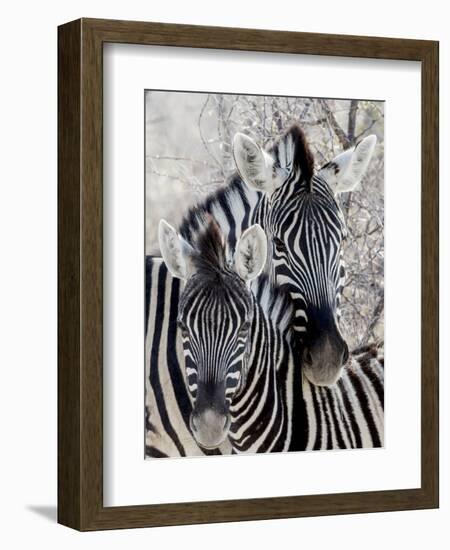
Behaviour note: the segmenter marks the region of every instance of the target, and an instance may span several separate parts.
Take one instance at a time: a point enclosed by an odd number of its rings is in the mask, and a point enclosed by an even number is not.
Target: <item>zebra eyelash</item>
[[[251,322],[247,321],[243,323],[239,329],[239,334],[241,335],[247,333],[250,327],[250,323]]]
[[[274,237],[273,240],[274,243],[276,248],[280,251],[282,252],[286,252],[287,250],[287,248],[284,242],[280,239],[278,237]]]

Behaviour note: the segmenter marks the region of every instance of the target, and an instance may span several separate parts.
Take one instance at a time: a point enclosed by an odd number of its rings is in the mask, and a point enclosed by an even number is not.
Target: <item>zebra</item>
[[[298,337],[303,372],[310,382],[320,386],[331,386],[337,382],[349,357],[349,350],[339,326],[340,311],[339,306],[345,278],[345,266],[342,251],[342,244],[347,235],[346,223],[338,201],[339,193],[355,190],[367,168],[376,145],[376,136],[372,135],[365,138],[355,147],[344,151],[316,172],[312,155],[301,128],[294,124],[269,151],[265,151],[246,135],[238,133],[233,141],[233,154],[240,175],[248,187],[261,193],[263,197],[257,204],[253,213],[253,220],[261,224],[273,244],[270,262],[276,282],[289,292],[296,308],[296,317],[292,326]]]
[[[234,139],[233,150],[238,172],[230,178],[228,185],[189,211],[179,229],[184,242],[191,245],[205,227],[211,216],[215,218],[224,236],[228,261],[233,257],[238,238],[251,223],[259,223],[269,235],[269,245],[265,271],[288,290],[297,307],[293,327],[299,338],[298,348],[305,376],[317,385],[330,385],[337,380],[348,357],[348,350],[338,328],[339,296],[345,273],[341,253],[336,254],[345,235],[345,226],[339,206],[332,191],[325,186],[333,185],[336,192],[349,188],[349,181],[356,185],[367,165],[374,145],[374,137],[365,138],[357,147],[342,154],[315,174],[312,156],[302,131],[294,124],[269,151],[264,151],[248,138],[239,133]],[[148,317],[164,319],[163,336],[170,363],[164,350],[148,345],[146,360],[150,373],[146,376],[149,443],[147,449],[148,456],[159,456],[165,454],[204,454],[189,437],[189,400],[184,391],[180,389],[166,408],[164,401],[164,386],[182,387],[183,381],[181,347],[174,322],[174,311],[179,297],[180,283],[173,281],[159,261],[158,267],[158,285],[152,284],[156,277],[151,275],[158,260],[147,261],[147,296],[151,298]],[[305,291],[305,279],[298,266],[314,272],[314,263],[298,262],[294,253],[297,243],[293,243],[293,252],[284,244],[276,223],[293,224],[287,228],[292,236],[306,226],[302,218],[295,210],[299,204],[298,196],[309,190],[309,200],[319,212],[331,211],[331,218],[339,221],[335,226],[323,224],[324,233],[333,235],[335,245],[324,250],[330,266],[340,265],[333,271],[339,273],[339,280],[328,273],[329,302],[324,312],[317,307],[314,293],[308,294],[308,289],[314,289],[314,276],[310,277]],[[170,431],[169,441],[170,453],[160,451],[154,443],[167,436]],[[155,389],[149,379],[156,370],[155,378],[162,370],[163,386],[158,380]],[[332,168],[335,177],[342,175],[336,185],[328,174]],[[331,373],[322,374],[320,358]],[[154,341],[151,322],[151,329],[146,341]],[[293,268],[288,264],[291,254],[294,259]],[[182,441],[176,439],[176,433],[183,433]],[[151,311],[158,306],[157,318]],[[330,220],[330,214],[326,212],[325,221]],[[332,304],[333,291],[336,303]]]
[[[145,351],[145,456],[155,458],[182,456],[215,455],[229,452],[228,444],[222,449],[202,449],[196,442],[191,433],[189,423],[192,406],[186,385],[182,341],[177,325],[179,297],[184,285],[180,280],[171,276],[162,258],[147,256],[146,261]]]
[[[164,260],[173,276],[186,282],[179,301],[177,319],[182,336],[185,360],[186,384],[193,405],[190,417],[190,429],[199,445],[206,449],[214,449],[228,440],[233,453],[297,451],[330,448],[380,447],[383,441],[383,371],[380,363],[368,366],[362,350],[359,362],[354,361],[336,386],[330,388],[317,387],[307,380],[302,382],[301,372],[295,365],[295,341],[291,328],[294,306],[287,292],[271,283],[266,274],[261,276],[267,255],[267,241],[263,229],[256,224],[245,230],[237,242],[234,263],[227,261],[225,243],[213,219],[200,235],[196,247],[187,244],[174,228],[162,220],[160,226],[160,244]],[[251,291],[248,284],[256,280]]]

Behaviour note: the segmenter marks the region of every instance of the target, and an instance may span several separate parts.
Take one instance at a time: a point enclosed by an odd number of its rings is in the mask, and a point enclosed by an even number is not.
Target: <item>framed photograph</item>
[[[432,508],[438,507],[438,42],[86,19],[59,26],[58,89],[58,302],[58,521],[78,531]]]

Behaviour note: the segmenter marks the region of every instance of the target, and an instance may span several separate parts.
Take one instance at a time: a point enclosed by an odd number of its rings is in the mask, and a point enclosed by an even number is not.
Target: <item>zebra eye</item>
[[[242,335],[243,335],[248,332],[248,331],[250,327],[250,322],[246,321],[241,326],[239,330],[239,334]]]
[[[284,252],[286,251],[286,246],[284,242],[280,239],[278,237],[274,237],[274,242],[275,246],[279,251]]]
[[[183,332],[187,332],[187,327],[185,323],[180,319],[178,319],[177,322],[177,327]]]

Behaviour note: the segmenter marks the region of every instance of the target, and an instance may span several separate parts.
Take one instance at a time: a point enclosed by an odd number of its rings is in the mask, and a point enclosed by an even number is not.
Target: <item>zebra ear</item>
[[[272,157],[260,147],[249,137],[241,133],[237,133],[234,138],[233,143],[233,153],[234,159],[238,172],[245,183],[250,187],[262,192],[270,194],[275,190],[276,186],[275,176],[273,166],[274,161]]]
[[[182,237],[178,235],[175,229],[167,222],[161,218],[159,225],[159,243],[162,256],[167,267],[171,274],[175,277],[186,281],[192,274],[193,268],[190,258],[192,252],[192,248]]]
[[[354,190],[359,183],[367,168],[375,147],[377,139],[375,135],[370,135],[362,140],[358,145],[340,154],[327,164],[319,171],[319,175],[327,182],[335,194]]]
[[[259,276],[265,265],[267,257],[267,239],[265,233],[259,224],[255,224],[244,231],[241,236],[237,244],[236,250],[235,267],[237,272],[244,281],[248,282]]]

